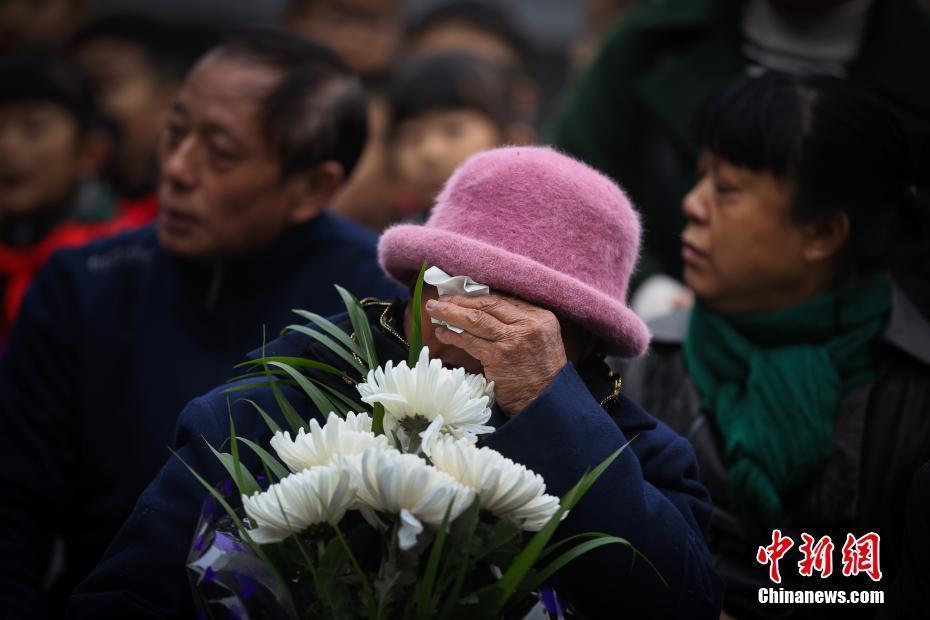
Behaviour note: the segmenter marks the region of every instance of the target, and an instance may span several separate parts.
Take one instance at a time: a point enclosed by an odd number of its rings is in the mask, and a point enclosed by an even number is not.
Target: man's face
[[[120,148],[117,163],[118,173],[122,181],[131,184],[145,183],[151,174],[151,167],[167,112],[177,89],[177,83],[165,83],[157,76],[142,47],[129,41],[112,37],[102,37],[84,42],[75,52],[75,60],[92,82],[100,108],[120,127]]]
[[[160,143],[161,175],[158,189],[159,205],[158,232],[161,243],[169,252],[193,258],[214,259],[247,253],[267,246],[293,222],[297,198],[294,191],[295,182],[282,180],[280,162],[263,134],[260,113],[260,101],[276,84],[280,76],[273,70],[250,60],[214,53],[200,62],[187,77],[170,111]]]
[[[37,100],[0,104],[0,214],[10,217],[28,216],[59,205],[69,198],[82,173],[80,129],[72,114],[62,106],[54,102]]]

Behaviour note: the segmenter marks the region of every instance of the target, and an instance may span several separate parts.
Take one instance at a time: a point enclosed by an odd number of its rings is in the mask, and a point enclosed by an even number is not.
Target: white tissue
[[[458,276],[451,276],[433,265],[424,273],[424,282],[437,288],[439,295],[455,295],[478,296],[488,295],[490,291],[488,286],[474,281],[470,277],[462,275]],[[465,330],[436,319],[431,319],[433,324],[442,325],[457,333],[461,333]]]

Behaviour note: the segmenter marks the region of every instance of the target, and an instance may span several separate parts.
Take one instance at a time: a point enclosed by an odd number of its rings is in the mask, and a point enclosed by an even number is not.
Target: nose
[[[195,142],[192,136],[188,135],[174,145],[167,146],[163,151],[161,162],[161,175],[164,182],[168,183],[171,188],[176,191],[186,191],[191,189],[196,185],[197,175],[195,156]]]
[[[445,142],[437,132],[429,132],[423,139],[420,148],[421,155],[423,159],[430,163],[438,161],[446,150],[447,146]]]
[[[711,181],[709,177],[705,174],[685,196],[682,201],[682,207],[685,217],[692,223],[697,223],[701,224],[706,223],[709,211],[707,202],[709,198],[709,193]]]

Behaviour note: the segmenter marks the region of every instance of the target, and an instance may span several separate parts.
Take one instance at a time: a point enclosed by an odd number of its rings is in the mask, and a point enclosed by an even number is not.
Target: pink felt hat
[[[452,275],[466,275],[495,289],[541,306],[581,326],[601,340],[611,354],[632,358],[643,353],[650,339],[647,327],[625,304],[629,279],[639,253],[640,220],[622,190],[604,175],[578,161],[547,147],[505,147],[473,155],[449,178],[425,225],[400,224],[389,228],[379,239],[379,259],[387,274],[407,285],[414,279],[424,260]]]

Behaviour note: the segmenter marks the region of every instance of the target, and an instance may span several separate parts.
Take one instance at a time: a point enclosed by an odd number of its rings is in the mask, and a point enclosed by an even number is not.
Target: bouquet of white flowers
[[[545,616],[561,616],[558,602],[545,584],[560,569],[580,555],[605,544],[627,544],[623,539],[593,532],[549,545],[560,521],[623,448],[582,479],[561,499],[548,494],[542,477],[478,442],[479,435],[494,432],[489,423],[495,384],[461,369],[446,369],[418,342],[422,272],[414,293],[414,325],[408,361],[379,366],[370,328],[358,301],[341,289],[352,325],[353,335],[313,313],[299,312],[316,327],[290,326],[327,346],[365,379],[357,380],[333,366],[309,359],[265,357],[248,363],[264,375],[291,430],[283,430],[255,404],[273,432],[269,451],[230,430],[229,454],[214,450],[233,481],[218,490],[198,476],[214,497],[200,522],[188,566],[201,608],[209,614],[221,607],[239,617],[346,618],[495,618],[522,613],[535,605]],[[282,395],[281,383],[303,390],[320,412],[329,412],[323,424],[309,414],[306,421]],[[327,372],[355,385],[359,401],[314,378],[304,370]],[[263,464],[264,476],[253,476],[239,457],[242,444],[254,451]]]

